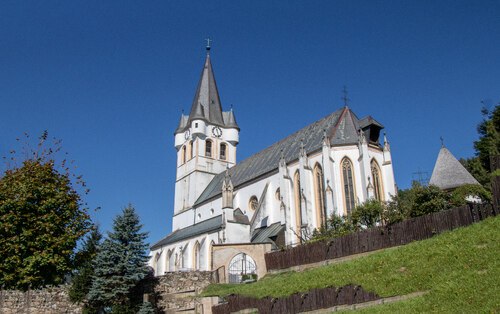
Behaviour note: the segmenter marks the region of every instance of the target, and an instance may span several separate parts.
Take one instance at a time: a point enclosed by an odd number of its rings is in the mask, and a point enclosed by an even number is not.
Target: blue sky
[[[18,147],[15,139],[25,132],[36,135],[47,129],[51,135],[62,139],[64,148],[76,162],[91,191],[85,198],[91,208],[102,207],[91,215],[105,230],[109,230],[114,216],[129,202],[135,206],[153,243],[170,232],[175,176],[175,154],[173,135],[182,109],[189,111],[205,55],[204,38],[213,38],[212,60],[224,111],[232,104],[241,129],[238,159],[243,159],[341,107],[341,90],[345,84],[349,92],[350,106],[360,118],[370,114],[384,125],[391,144],[397,185],[402,188],[409,187],[415,171],[431,172],[440,147],[440,135],[456,158],[473,156],[473,141],[477,139],[476,125],[481,121],[481,100],[486,98],[492,106],[500,101],[500,1],[422,1],[76,1],[0,1],[0,157]]]

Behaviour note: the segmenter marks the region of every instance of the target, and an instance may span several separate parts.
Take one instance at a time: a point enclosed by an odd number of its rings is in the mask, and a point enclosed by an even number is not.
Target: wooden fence
[[[406,220],[401,222],[386,226],[373,228],[354,233],[327,241],[322,241],[306,244],[289,249],[265,254],[265,259],[267,270],[278,270],[347,256],[406,244],[411,242],[428,238],[445,231],[468,225],[494,215],[498,215],[498,207],[487,204],[472,204]]]
[[[226,298],[226,303],[218,305],[212,307],[212,314],[223,314],[237,312],[246,309],[257,309],[259,313],[296,313],[309,311],[324,308],[328,308],[340,305],[351,305],[381,299],[377,294],[363,290],[361,286],[348,285],[340,288],[330,287],[319,289],[313,289],[306,293],[298,293],[282,298],[272,298],[268,297],[260,299],[238,295],[231,295]]]

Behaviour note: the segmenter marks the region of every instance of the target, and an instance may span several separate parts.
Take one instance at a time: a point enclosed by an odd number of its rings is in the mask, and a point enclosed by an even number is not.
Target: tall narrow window
[[[302,215],[301,201],[302,199],[301,194],[301,188],[299,171],[296,171],[294,177],[294,192],[295,206],[296,228],[296,234],[301,242]]]
[[[344,194],[346,214],[350,215],[354,209],[355,205],[355,194],[354,187],[353,170],[351,161],[347,158],[344,158],[341,163],[343,180]]]
[[[377,200],[382,201],[384,200],[383,186],[382,183],[381,172],[377,162],[373,159],[371,163],[371,170],[373,181],[373,182],[375,197]]]
[[[180,266],[181,264],[181,269],[183,269],[187,268],[188,258],[188,244],[186,244],[186,246],[183,250],[181,254],[181,261]]]
[[[326,217],[324,191],[324,179],[322,169],[320,165],[316,164],[313,171],[314,177],[315,201],[316,205],[317,223],[318,227],[326,225]]]
[[[205,156],[210,157],[212,157],[212,141],[208,140],[206,140],[205,152]]]
[[[186,161],[186,153],[187,155],[186,149],[187,151],[186,146],[184,146],[182,147],[181,156],[181,160],[183,165]]]
[[[200,266],[200,245],[198,241],[197,241],[194,246],[193,251],[193,263],[194,267],[192,267],[196,270],[198,270]]]
[[[225,143],[221,143],[220,146],[220,159],[222,160],[226,160],[227,156],[227,145]]]
[[[215,244],[216,243],[212,240],[210,243],[209,250],[209,262],[208,264],[209,270],[213,270],[213,247]]]
[[[169,271],[174,271],[175,265],[175,257],[173,253],[173,251],[169,250],[167,256],[167,265],[166,270]]]
[[[189,144],[189,150],[188,148],[189,154],[189,159],[192,159],[194,155],[193,145],[193,141],[190,141]]]

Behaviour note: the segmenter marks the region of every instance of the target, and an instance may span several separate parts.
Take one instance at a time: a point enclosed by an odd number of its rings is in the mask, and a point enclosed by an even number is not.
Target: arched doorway
[[[255,261],[251,257],[244,253],[240,253],[233,257],[233,258],[229,264],[229,283],[239,283],[243,282],[247,280],[257,280],[257,270]]]

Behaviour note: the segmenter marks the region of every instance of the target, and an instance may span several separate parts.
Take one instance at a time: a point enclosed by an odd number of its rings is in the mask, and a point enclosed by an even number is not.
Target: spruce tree
[[[88,299],[90,304],[104,308],[111,308],[115,312],[119,311],[120,313],[133,312],[134,308],[138,305],[135,297],[134,292],[140,282],[148,273],[146,249],[148,245],[145,241],[147,233],[141,232],[142,226],[136,213],[134,208],[130,205],[123,210],[122,214],[117,216],[114,221],[113,227],[113,231],[108,233],[108,238],[104,240],[100,250],[96,257],[94,265],[94,273],[92,285],[88,294]]]

